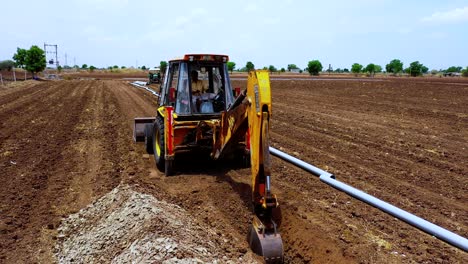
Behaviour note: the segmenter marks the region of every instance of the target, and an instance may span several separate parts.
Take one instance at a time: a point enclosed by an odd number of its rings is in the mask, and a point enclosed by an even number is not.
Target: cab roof
[[[170,62],[179,61],[198,61],[217,62],[228,62],[230,58],[226,55],[216,54],[185,54],[184,56],[175,58],[170,60]]]

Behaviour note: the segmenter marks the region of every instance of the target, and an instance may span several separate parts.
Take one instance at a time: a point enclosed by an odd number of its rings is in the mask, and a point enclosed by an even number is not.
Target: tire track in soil
[[[0,200],[16,202],[17,208],[10,203],[2,203],[0,209],[0,245],[0,260],[7,263],[28,262],[32,259],[50,263],[50,250],[56,226],[62,217],[78,209],[89,200],[104,194],[121,182],[133,184],[140,191],[177,204],[191,213],[196,221],[206,223],[220,234],[214,239],[220,250],[231,256],[242,256],[248,248],[245,237],[250,219],[250,169],[234,169],[227,163],[211,163],[201,159],[183,158],[179,161],[178,176],[164,177],[154,169],[154,159],[145,155],[143,146],[132,142],[131,122],[134,116],[154,115],[156,109],[153,98],[144,92],[119,81],[63,82],[56,97],[66,101],[54,111],[43,105],[58,105],[44,93],[44,102],[26,110],[20,107],[19,122],[13,124],[17,129],[2,129],[2,152],[0,158],[0,174],[20,175],[8,180],[7,186],[0,187]],[[288,263],[319,262],[408,263],[419,262],[464,263],[467,259],[466,254],[426,235],[380,212],[323,185],[308,174],[275,158],[273,165],[273,185],[283,209],[282,235],[285,242],[286,257]],[[338,162],[321,149],[308,148],[295,142],[302,139],[292,128],[287,131],[290,139],[275,136],[275,127],[272,142],[296,153],[309,153],[306,158],[316,164],[328,164],[335,169],[349,178],[368,169],[379,170],[370,163],[365,167],[355,168],[348,163]],[[353,135],[354,139],[347,139],[345,126],[329,126],[325,120],[322,125],[342,139],[336,143],[343,159],[352,157],[344,142],[356,139],[371,140],[379,131]],[[29,155],[41,158],[41,167],[36,168],[43,176],[28,179],[27,184],[20,180],[35,164],[25,168],[11,167],[10,159]],[[284,90],[297,89],[307,94],[311,85],[316,94],[337,93],[330,86],[326,91],[312,83],[287,85]],[[284,82],[279,86],[272,81],[274,100],[273,121],[276,126],[277,111],[291,111],[275,105],[275,97],[283,91]],[[30,121],[29,113],[34,113],[40,122],[32,123],[28,130],[22,131],[21,118]],[[416,211],[440,206],[427,200],[422,194]],[[387,171],[385,178],[373,182],[369,187],[391,182],[394,172]],[[378,191],[391,194],[400,187],[384,184]],[[330,115],[347,116],[345,104],[340,106]],[[465,231],[467,225],[457,220],[459,216],[451,217],[449,212],[449,217]],[[330,138],[310,138],[310,146]],[[373,156],[374,145],[358,151],[372,152],[366,155]],[[294,104],[285,95],[281,97],[286,105]],[[57,131],[50,128],[51,121],[60,125]],[[400,197],[397,202],[405,203],[408,197]],[[20,144],[9,146],[22,138],[26,139]],[[320,133],[313,133],[310,137],[320,137]],[[450,150],[456,150],[453,145],[446,146]],[[34,216],[31,222],[26,221],[30,215]],[[305,117],[296,116],[298,122]],[[456,191],[462,186],[452,186]],[[452,158],[458,160],[456,152]],[[387,140],[381,144],[387,147]],[[280,122],[290,122],[284,118]],[[396,140],[393,135],[388,140]],[[3,149],[6,144],[10,150]],[[4,117],[0,108],[0,117]],[[9,140],[5,144],[5,135]],[[39,242],[42,247],[35,246]],[[31,208],[31,213],[25,214]]]
[[[163,194],[166,200],[173,202],[190,212],[194,216],[217,231],[220,236],[220,250],[232,255],[242,256],[248,249],[248,244],[246,238],[248,229],[251,219],[251,208],[250,169],[233,169],[232,165],[225,162],[211,162],[205,159],[188,156],[180,157],[177,163],[178,171],[177,176],[171,177],[166,177],[154,169],[154,161],[152,157],[148,162],[150,176],[139,180],[140,186],[157,186],[163,190],[159,195]],[[294,214],[287,215],[292,227],[286,227],[296,233],[289,241],[293,246],[285,251],[287,260],[292,263],[313,260],[325,260],[336,263],[343,263],[350,262],[352,258],[344,257],[342,251],[333,247],[336,241],[325,238],[315,238],[313,229],[308,225],[305,229],[302,224],[298,229],[295,223],[302,223],[302,217]],[[304,254],[304,250],[297,250],[298,246],[294,245],[294,241],[299,234],[314,237],[308,240],[311,244],[305,246],[309,251]],[[310,249],[320,241],[320,251]],[[150,105],[152,110],[148,113],[155,112],[156,106]],[[286,207],[286,212],[293,211]],[[301,247],[306,243],[300,242]],[[133,117],[138,116],[133,113]],[[141,147],[139,151],[144,151]]]
[[[226,174],[230,172],[225,167],[225,163],[219,162],[212,162],[204,158],[194,158],[190,156],[183,157],[177,160],[178,176],[166,177],[155,169],[153,157],[141,159],[141,156],[146,156],[142,144],[136,144],[139,155],[137,159],[145,161],[144,168],[146,172],[139,172],[129,181],[140,186],[142,191],[176,204],[188,211],[194,218],[193,220],[206,224],[218,232],[218,237],[214,237],[214,242],[226,256],[236,258],[242,257],[249,251],[246,239],[248,225],[250,222],[249,199],[246,205],[246,195],[250,199],[250,186],[233,180]],[[127,118],[133,122],[133,118],[139,116],[153,116],[156,111],[156,105],[153,97],[146,92],[121,82],[112,84],[117,91],[121,106]],[[127,138],[132,138],[130,133]]]
[[[66,130],[79,120],[79,113],[85,100],[83,96],[76,98],[70,94],[80,86],[62,86],[57,83],[48,88],[44,86],[36,87],[52,93],[50,98],[46,92],[42,98],[31,98],[34,102],[27,102],[14,108],[19,109],[20,115],[16,116],[16,121],[8,124],[14,129],[9,129],[7,136],[9,142],[14,145],[11,151],[5,151],[0,159],[2,175],[10,178],[0,188],[2,204],[1,237],[3,247],[0,253],[0,259],[6,262],[28,262],[32,260],[37,260],[36,256],[40,253],[36,243],[43,230],[53,230],[57,220],[49,209],[63,192],[54,193],[52,197],[46,197],[46,190],[64,181],[63,176],[54,174],[55,169],[62,166],[64,158],[61,154],[61,150],[70,142],[74,135]],[[3,120],[8,120],[10,111],[0,112]],[[31,117],[42,121],[40,122],[30,121]],[[56,105],[58,98],[64,105]],[[21,104],[21,99],[17,102]]]
[[[466,168],[460,144],[465,136],[461,131],[466,131],[466,123],[459,117],[467,114],[460,101],[467,101],[466,89],[440,89],[441,85],[418,87],[414,93],[412,83],[379,85],[378,93],[373,86],[363,87],[359,84],[351,84],[348,90],[336,83],[272,82],[273,105],[272,142],[276,147],[285,149],[302,159],[334,172],[338,178],[379,197],[398,205],[462,235],[466,236],[467,211],[463,203],[466,195],[467,183],[464,179]],[[280,201],[288,205],[297,200],[302,206],[295,213],[303,216],[324,232],[316,233],[337,238],[339,247],[344,249],[344,254],[363,262],[422,262],[465,263],[467,257],[464,253],[380,212],[325,186],[315,178],[279,160],[279,168],[275,170],[274,184],[279,190]],[[458,103],[448,108],[449,114],[440,115],[418,116],[426,110],[427,104],[411,106],[419,111],[401,110],[395,114],[390,106],[397,104],[409,109],[399,100],[408,96],[427,97],[427,92],[436,103],[431,106],[436,109],[443,109],[455,97]],[[431,153],[421,149],[413,153],[416,146],[427,147],[432,135],[443,133],[438,142],[450,155],[440,157],[440,162]],[[405,166],[414,174],[423,176],[428,180],[423,183],[416,177],[404,177],[399,173]],[[389,103],[376,103],[371,107],[365,102],[354,99],[361,94],[372,94],[370,100]],[[391,117],[393,127],[381,121]],[[303,247],[295,247],[297,251],[308,253]],[[292,233],[288,231],[282,235],[286,238]],[[390,157],[383,158],[382,154],[388,152]],[[402,145],[396,146],[391,142],[402,142]],[[388,90],[393,94],[385,99]],[[364,252],[374,252],[369,256],[365,256]],[[301,97],[297,103],[296,91]],[[432,131],[434,123],[440,125]],[[236,86],[246,86],[241,81]],[[424,124],[430,129],[420,129]],[[418,136],[417,131],[426,132]],[[296,241],[307,239],[296,237]],[[379,178],[373,175],[378,172]]]
[[[61,82],[50,87],[38,88],[47,90],[41,100],[30,98],[36,102],[28,102],[19,106],[14,103],[13,107],[19,109],[17,120],[6,135],[8,142],[17,144],[5,152],[2,144],[2,153],[9,153],[0,157],[2,175],[16,175],[0,191],[2,200],[12,202],[2,203],[1,209],[0,236],[2,247],[0,251],[1,262],[12,263],[35,261],[50,263],[54,261],[52,250],[56,233],[55,229],[60,224],[60,218],[77,211],[94,199],[110,191],[132,172],[133,166],[127,166],[132,141],[127,135],[132,130],[124,124],[128,121],[123,117],[113,90],[101,82],[87,81]],[[29,124],[31,120],[42,120],[23,130],[22,124]],[[10,160],[15,160],[16,165],[8,164]],[[2,119],[5,112],[0,112]]]

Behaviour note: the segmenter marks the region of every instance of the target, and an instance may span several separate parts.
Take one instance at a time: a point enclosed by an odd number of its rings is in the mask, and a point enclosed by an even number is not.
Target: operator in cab
[[[207,89],[206,90],[205,84],[201,79],[200,81],[198,77],[198,73],[196,70],[192,70],[191,73],[191,74],[192,94],[195,95],[199,96],[203,93],[205,93]]]

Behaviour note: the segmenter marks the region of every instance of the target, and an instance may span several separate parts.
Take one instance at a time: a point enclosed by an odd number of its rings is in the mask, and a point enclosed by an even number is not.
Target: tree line
[[[46,67],[46,59],[45,52],[34,44],[30,49],[17,48],[17,52],[13,56],[13,60],[8,60],[0,61],[0,70],[11,70],[13,67],[22,68],[30,72],[35,76],[36,73],[43,71]],[[429,69],[418,61],[411,62],[406,69],[403,63],[400,59],[394,59],[385,65],[385,72],[389,74],[397,75],[402,73],[406,73],[412,76],[420,76],[428,73]],[[271,72],[300,72],[306,71],[311,75],[319,75],[323,70],[323,66],[319,60],[313,60],[308,62],[307,67],[303,70],[294,64],[288,64],[286,68],[281,68],[278,70],[275,66],[271,65],[262,68]],[[324,72],[347,73],[351,72],[356,75],[363,73],[373,76],[377,73],[383,72],[382,66],[370,62],[366,67],[358,63],[351,64],[350,69],[346,68],[342,69],[338,68],[334,70],[330,67]],[[447,73],[461,73],[463,76],[468,77],[468,65],[465,69],[460,66],[452,66],[445,70],[432,70],[431,73],[434,74],[438,72]],[[97,67],[84,64],[80,67],[76,64],[72,67],[66,66],[58,66],[57,70],[60,72],[63,69],[80,68],[84,70],[94,71]],[[255,69],[255,65],[249,60],[245,66],[236,71],[247,72]],[[236,63],[230,60],[227,64],[228,70],[232,73],[236,68]],[[166,71],[167,65],[167,61],[161,61],[159,65],[162,74]],[[126,66],[120,66],[114,65],[106,68],[112,71],[118,69],[126,69]],[[137,69],[145,70],[150,69],[145,66],[142,66]]]
[[[334,70],[330,68],[324,71],[326,72],[345,73],[352,73],[356,75],[363,73],[373,76],[377,73],[385,72],[386,73],[396,75],[406,73],[414,77],[429,73],[429,68],[418,61],[411,62],[407,68],[404,68],[404,65],[402,61],[398,59],[394,59],[385,65],[385,70],[379,64],[370,63],[365,66],[358,63],[355,63],[351,65],[350,69],[346,68],[342,69],[338,68]],[[323,70],[323,66],[319,60],[313,60],[308,62],[307,67],[303,70],[306,71],[311,75],[319,75]],[[452,66],[444,70],[434,70],[430,72],[434,74],[438,72],[445,73],[461,73],[463,76],[468,77],[468,66],[464,69],[460,66]],[[255,69],[255,65],[250,61],[248,61],[245,66],[236,71],[247,72]],[[302,73],[304,71],[294,64],[287,64],[287,71],[289,72],[294,71]],[[285,67],[278,70],[275,66],[271,65],[268,67],[266,66],[262,68],[271,72],[286,72]],[[236,68],[236,63],[231,61],[227,63],[228,71],[233,72]]]

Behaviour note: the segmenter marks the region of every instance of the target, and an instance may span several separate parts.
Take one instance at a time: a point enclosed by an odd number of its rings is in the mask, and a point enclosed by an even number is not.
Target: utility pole
[[[15,71],[15,67],[13,67],[13,72],[14,82],[16,82],[16,76]]]
[[[46,62],[47,60],[47,53],[52,54],[52,59],[50,59],[49,58],[48,63],[52,65],[55,64],[57,72],[58,70],[59,65],[58,56],[58,45],[56,44],[48,44],[44,43],[44,49],[46,57]],[[45,73],[48,79],[48,77],[47,72],[45,72]],[[55,60],[54,62],[54,58],[55,56]]]
[[[67,53],[65,53],[65,66],[69,65],[67,63]]]
[[[50,54],[52,54],[52,59],[48,61],[50,65],[51,64],[55,64],[57,68],[59,66],[58,55],[58,45],[54,44],[48,44],[44,43],[44,50],[47,56],[48,52]],[[53,56],[54,58],[55,56],[55,62],[54,60]],[[49,46],[49,50],[48,48]],[[51,49],[52,47],[52,51]]]

